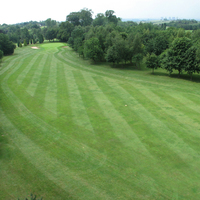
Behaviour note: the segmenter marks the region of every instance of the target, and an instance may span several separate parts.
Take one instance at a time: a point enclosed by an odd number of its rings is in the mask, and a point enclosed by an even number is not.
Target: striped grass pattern
[[[0,199],[22,199],[33,193],[45,199],[92,199],[199,199],[200,191],[200,117],[200,96],[199,83],[179,79],[175,79],[165,76],[151,75],[149,71],[113,69],[106,65],[99,66],[81,58],[68,47],[61,48],[67,44],[57,43],[43,43],[38,50],[33,50],[29,47],[18,48],[13,56],[4,58],[0,68],[0,175],[1,179],[0,184],[1,189]],[[162,69],[158,73],[163,74]]]

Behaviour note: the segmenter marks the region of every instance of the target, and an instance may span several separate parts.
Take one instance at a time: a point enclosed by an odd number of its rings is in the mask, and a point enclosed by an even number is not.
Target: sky
[[[84,8],[92,9],[93,13],[93,17],[94,19],[97,13],[105,13],[106,10],[114,10],[116,16],[125,19],[147,18],[150,19],[161,19],[161,17],[175,17],[181,19],[200,19],[200,0],[135,0],[102,0],[98,1],[90,0],[74,0],[69,1],[65,0],[58,0],[54,1],[46,0],[36,0],[32,1],[18,0],[5,0],[1,2],[0,9],[0,24],[13,24],[23,22],[32,21],[43,21],[49,18],[58,21],[65,21],[67,15],[71,12],[75,12],[79,11]]]

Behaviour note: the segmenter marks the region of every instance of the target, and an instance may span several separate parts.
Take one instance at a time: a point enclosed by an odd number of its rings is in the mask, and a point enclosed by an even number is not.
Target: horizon
[[[77,12],[85,8],[91,9],[93,12],[93,19],[99,13],[105,13],[106,10],[113,10],[116,16],[122,19],[157,19],[173,17],[181,19],[200,19],[199,10],[200,4],[200,0],[193,0],[189,1],[183,0],[170,0],[163,2],[156,0],[125,0],[122,2],[115,2],[115,3],[103,0],[100,2],[92,2],[88,0],[82,1],[71,2],[70,4],[63,0],[57,0],[55,4],[50,4],[46,1],[35,0],[33,5],[27,6],[25,0],[19,0],[11,3],[8,1],[3,1],[1,4],[0,20],[0,24],[14,24],[32,21],[44,21],[49,18],[58,21],[66,21],[66,16],[73,12]]]

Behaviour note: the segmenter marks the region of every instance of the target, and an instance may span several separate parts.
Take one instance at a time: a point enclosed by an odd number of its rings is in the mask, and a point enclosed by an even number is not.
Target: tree
[[[67,21],[65,22],[63,22],[60,24],[57,36],[57,38],[64,42],[67,42],[69,39],[74,28],[74,25],[71,23]]]
[[[57,30],[54,28],[48,28],[46,32],[45,30],[45,38],[50,41],[50,40],[54,40],[55,37],[56,39],[57,34]]]
[[[192,35],[192,39],[194,43],[199,42],[200,40],[200,29],[193,31]]]
[[[71,12],[68,16],[67,14],[66,20],[73,24],[75,26],[81,25],[82,26],[86,26],[91,25],[92,21],[93,21],[92,14],[93,13],[91,9],[90,10],[87,8],[85,8],[83,9],[78,12]]]
[[[33,40],[33,44],[37,43],[36,42],[34,37]]]
[[[146,58],[146,67],[153,69],[152,70],[153,75],[154,73],[154,69],[156,69],[160,67],[159,61],[159,57],[157,56],[153,53],[152,54],[148,54]]]
[[[95,37],[91,38],[90,39],[85,41],[84,48],[84,53],[85,57],[92,59],[93,59],[93,61],[101,60],[103,56],[103,51],[100,46],[98,38],[93,38]]]
[[[112,10],[107,10],[105,13],[105,15],[108,21],[108,23],[114,23],[112,24],[117,25],[119,19],[116,17],[117,16],[113,14],[116,13]]]
[[[68,16],[67,14],[66,21],[68,21],[74,25],[75,26],[81,25],[80,24],[80,12],[71,12]]]
[[[162,58],[162,65],[165,69],[171,73],[174,71],[172,70],[178,70],[179,74],[178,75],[180,78],[180,73],[183,71],[187,64],[187,60],[186,53],[189,48],[192,47],[192,43],[190,39],[186,37],[177,37],[172,43],[169,49],[161,56]]]
[[[85,8],[81,10],[80,13],[80,25],[82,26],[86,26],[91,25],[93,20],[92,16],[92,12],[93,13],[91,9],[90,10],[86,8]]]
[[[56,21],[51,19],[52,18],[48,18],[45,22],[45,26],[46,24],[47,28],[51,28],[56,26],[57,25]]]
[[[2,60],[4,53],[3,55],[3,51],[0,50],[0,61]]]
[[[138,33],[137,33],[134,38],[133,41],[134,42],[131,42],[131,38],[129,38],[129,43],[131,54],[132,54],[130,60],[131,58],[131,63],[133,58],[134,62],[135,60],[136,66],[137,68],[138,64],[140,64],[141,61],[143,57],[143,46],[140,34]]]
[[[82,46],[83,44],[85,32],[85,27],[81,27],[80,25],[78,26],[76,26],[72,32],[68,42],[71,47],[76,51],[78,51],[78,48]]]
[[[93,26],[101,26],[105,25],[105,19],[106,19],[104,14],[102,13],[98,13],[95,17],[95,19],[93,21]]]
[[[107,62],[112,62],[114,66],[115,62],[117,62],[118,58],[118,56],[117,51],[115,46],[110,46],[108,49],[105,57]]]
[[[16,49],[16,45],[14,44],[12,44],[14,43],[10,41],[8,36],[2,33],[0,33],[0,50],[3,51],[4,55],[5,55],[13,54],[14,52],[15,47]]]
[[[128,59],[128,55],[130,55],[129,52],[129,48],[128,48],[126,40],[123,39],[120,34],[117,34],[112,40],[112,45],[113,43],[112,47],[113,45],[115,50],[116,50],[117,54],[117,60],[116,60],[118,64],[121,61],[125,61],[125,64]],[[132,55],[131,56],[132,58]]]
[[[185,30],[182,28],[180,28],[177,33],[177,37],[184,37],[185,35]]]
[[[186,59],[185,70],[190,76],[190,80],[192,80],[192,77],[193,73],[197,72],[198,74],[200,70],[199,62],[200,63],[198,58],[197,57],[197,47],[193,46],[191,47],[186,51],[185,55]]]
[[[24,41],[24,46],[27,46],[27,42],[25,38]]]
[[[23,42],[25,38],[28,45],[29,44],[30,36],[28,29],[26,27],[21,30],[21,36],[22,42]]]
[[[149,40],[148,41],[145,46],[145,48],[146,52],[150,54],[153,53],[158,56],[165,50],[167,49],[169,44],[167,36],[164,31],[160,31],[158,32],[157,32],[155,36],[154,36]]]
[[[38,36],[39,42],[40,44],[44,42],[44,38],[42,34],[39,34]]]

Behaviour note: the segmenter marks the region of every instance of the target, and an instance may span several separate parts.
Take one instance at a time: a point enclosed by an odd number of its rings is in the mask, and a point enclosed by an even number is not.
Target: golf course
[[[183,73],[179,79],[175,71],[170,77],[164,69],[157,69],[153,75],[150,69],[133,69],[113,66],[107,63],[98,63],[82,58],[65,43],[53,42],[33,45],[16,49],[14,54],[3,58],[0,66],[0,200],[23,200],[33,194],[44,200],[143,200],[182,200],[196,200],[200,198],[200,75],[195,74],[190,82],[189,76]]]

